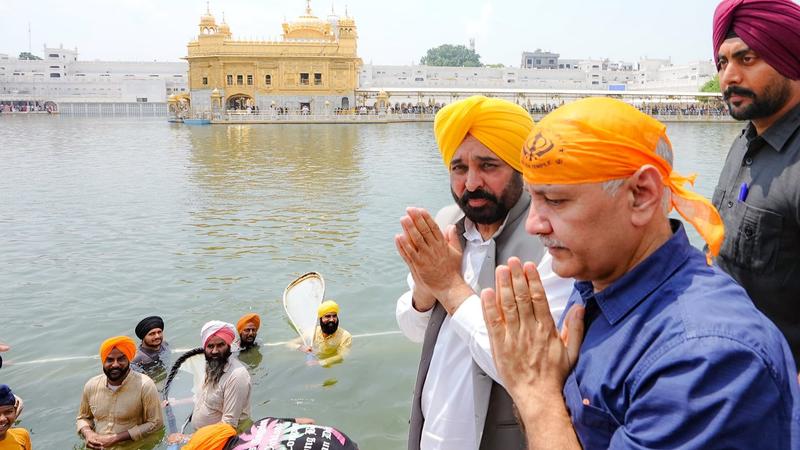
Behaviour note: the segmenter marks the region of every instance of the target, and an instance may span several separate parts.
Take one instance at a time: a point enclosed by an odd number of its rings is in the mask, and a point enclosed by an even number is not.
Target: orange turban
[[[546,116],[536,125],[525,143],[522,154],[523,173],[527,184],[574,184],[595,183],[630,177],[645,164],[655,166],[662,175],[662,180],[672,193],[672,204],[679,213],[694,226],[708,245],[710,253],[716,257],[720,249],[724,236],[724,228],[719,213],[707,199],[683,187],[686,182],[693,183],[696,175],[684,177],[674,172],[667,161],[654,152],[660,140],[672,148],[665,132],[666,126],[628,104],[621,101],[607,98],[586,98],[561,107]]]
[[[220,450],[224,448],[230,438],[238,434],[232,425],[223,422],[202,427],[194,433],[188,443],[180,449],[184,450]]]
[[[242,331],[248,323],[253,322],[257,330],[260,328],[261,321],[259,315],[254,313],[250,313],[241,317],[237,323],[236,327],[239,333],[243,332]]]
[[[137,347],[134,341],[130,338],[126,336],[116,336],[106,340],[100,345],[99,353],[101,361],[105,361],[109,353],[115,348],[119,349],[127,358],[130,361],[135,357]]]
[[[521,149],[534,123],[531,117],[525,109],[509,101],[481,96],[473,96],[446,106],[437,113],[434,123],[434,134],[445,164],[448,168],[457,149],[469,133],[517,171],[523,171],[519,159]]]

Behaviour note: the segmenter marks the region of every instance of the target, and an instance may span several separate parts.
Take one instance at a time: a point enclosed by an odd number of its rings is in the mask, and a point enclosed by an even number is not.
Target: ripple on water
[[[82,384],[101,369],[93,357],[101,340],[114,334],[130,334],[141,316],[158,314],[166,318],[166,336],[174,348],[196,347],[201,324],[210,319],[234,320],[251,309],[262,314],[261,338],[272,343],[294,338],[282,311],[281,297],[284,287],[297,276],[313,269],[324,274],[328,296],[342,304],[342,325],[354,333],[396,330],[393,304],[405,287],[406,271],[392,243],[406,206],[420,206],[434,211],[451,201],[446,170],[436,149],[430,124],[234,126],[184,127],[150,120],[103,120],[62,117],[0,117],[0,198],[4,199],[0,227],[4,240],[0,271],[0,309],[6,319],[0,338],[12,342],[1,377],[27,400],[22,425],[32,430],[36,448],[62,448],[78,442],[73,430]],[[283,345],[262,348],[263,359],[254,372],[253,415],[308,416],[343,429],[366,449],[404,449],[410,400],[420,349],[397,334],[356,339],[351,357],[344,364],[328,369],[305,367],[303,355]],[[726,152],[740,125],[669,124],[679,170],[700,173],[697,190],[710,196]],[[12,363],[66,356],[87,357],[16,366]]]

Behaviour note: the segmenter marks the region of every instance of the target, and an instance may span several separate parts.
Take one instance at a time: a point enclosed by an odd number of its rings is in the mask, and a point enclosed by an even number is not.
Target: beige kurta
[[[216,386],[205,384],[196,401],[192,414],[192,424],[196,429],[208,425],[224,422],[236,427],[243,421],[250,417],[250,406],[251,378],[246,368],[235,356],[231,356],[224,369],[223,374]]]
[[[163,428],[163,418],[158,391],[153,381],[146,375],[131,370],[118,389],[114,391],[108,387],[106,374],[101,374],[93,377],[85,384],[76,424],[78,434],[82,428],[88,426],[101,435],[112,434],[128,431],[132,440],[139,440],[147,434]]]

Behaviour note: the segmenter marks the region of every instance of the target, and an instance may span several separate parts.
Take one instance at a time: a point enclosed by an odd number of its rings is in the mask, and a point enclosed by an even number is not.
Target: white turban
[[[236,335],[236,329],[232,324],[225,322],[214,320],[204,324],[201,330],[201,338],[202,346],[205,347],[209,338],[216,336],[222,338],[230,346]]]

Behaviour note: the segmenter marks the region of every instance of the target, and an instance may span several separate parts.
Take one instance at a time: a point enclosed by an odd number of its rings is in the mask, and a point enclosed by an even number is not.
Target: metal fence
[[[168,116],[168,108],[166,103],[110,103],[87,102],[83,103],[59,103],[59,114],[68,115],[90,117],[140,117],[147,118],[151,117],[155,118]]]

